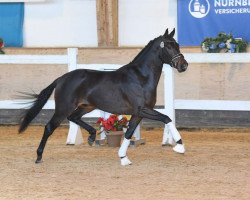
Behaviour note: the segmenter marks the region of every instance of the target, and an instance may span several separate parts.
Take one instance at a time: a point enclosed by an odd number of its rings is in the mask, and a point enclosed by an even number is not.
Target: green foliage
[[[246,52],[248,43],[247,42],[247,41],[241,38],[234,38],[232,34],[227,34],[224,32],[220,32],[216,38],[205,38],[201,44],[202,50],[209,53],[217,53],[222,52],[237,53]]]

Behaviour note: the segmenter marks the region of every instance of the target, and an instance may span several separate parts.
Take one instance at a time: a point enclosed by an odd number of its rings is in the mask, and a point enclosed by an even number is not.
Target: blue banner
[[[24,10],[24,3],[0,3],[0,38],[2,38],[6,47],[22,47],[23,45],[23,30]]]
[[[235,37],[242,38],[250,42],[250,0],[178,0],[178,41],[180,45],[185,46],[196,46],[200,45],[203,40],[207,37],[216,37],[219,32],[231,33]]]

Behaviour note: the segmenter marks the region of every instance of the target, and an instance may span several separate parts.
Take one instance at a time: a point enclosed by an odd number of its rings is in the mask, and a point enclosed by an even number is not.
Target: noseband
[[[179,53],[175,55],[171,58],[170,65],[173,66],[175,65],[175,60],[176,60],[180,58],[184,58],[183,54]]]

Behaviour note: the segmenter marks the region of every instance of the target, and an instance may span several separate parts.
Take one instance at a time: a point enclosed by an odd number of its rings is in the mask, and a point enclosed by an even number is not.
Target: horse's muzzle
[[[187,70],[188,66],[188,64],[186,60],[185,59],[179,63],[177,67],[178,72],[183,72]]]

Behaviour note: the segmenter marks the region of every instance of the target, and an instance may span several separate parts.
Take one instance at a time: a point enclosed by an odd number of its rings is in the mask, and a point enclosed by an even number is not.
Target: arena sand
[[[185,155],[175,154],[170,147],[161,147],[162,129],[142,130],[142,137],[146,139],[146,144],[136,148],[130,147],[127,153],[134,165],[121,167],[117,154],[118,148],[104,147],[91,147],[85,144],[77,146],[65,145],[68,128],[64,127],[58,128],[48,142],[44,154],[43,164],[35,164],[36,150],[43,132],[43,127],[37,126],[32,126],[23,134],[17,134],[17,126],[0,126],[0,200],[24,199],[31,200],[49,199],[62,200],[86,200],[107,199],[116,200],[162,200],[224,200],[250,200],[250,130],[246,129],[208,130],[181,130],[187,151]],[[83,136],[86,142],[87,133],[83,131]]]

